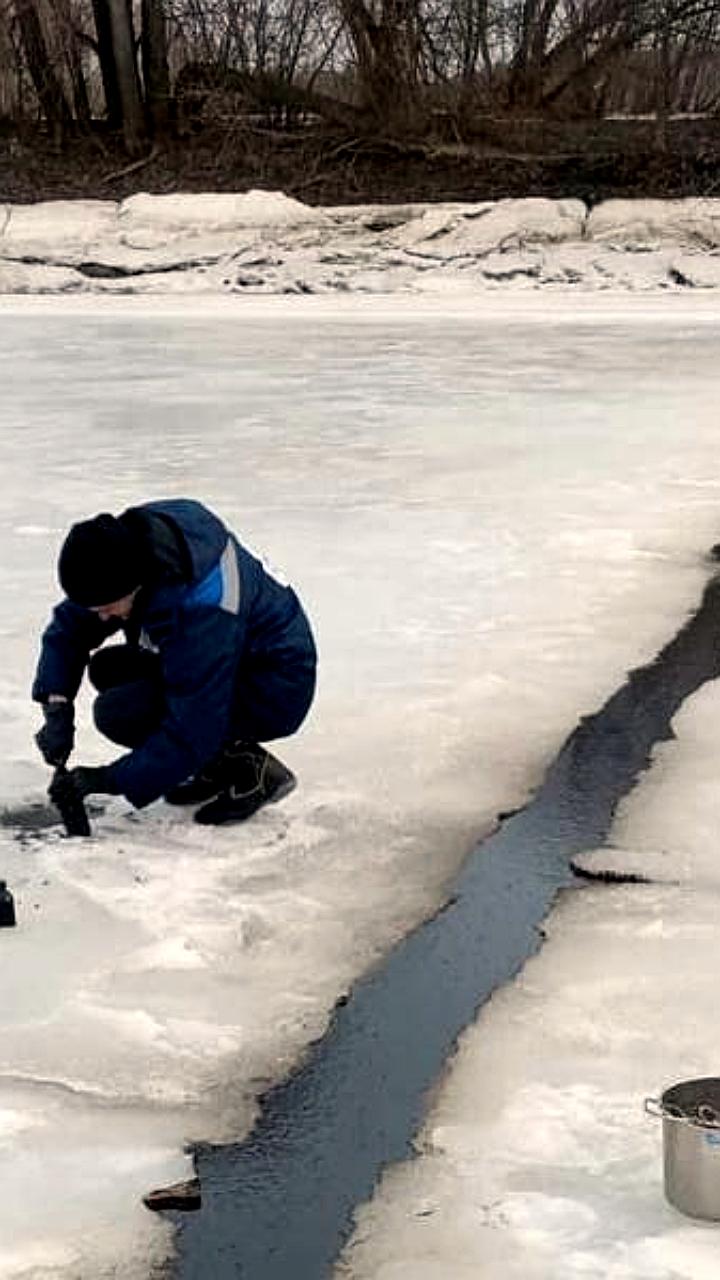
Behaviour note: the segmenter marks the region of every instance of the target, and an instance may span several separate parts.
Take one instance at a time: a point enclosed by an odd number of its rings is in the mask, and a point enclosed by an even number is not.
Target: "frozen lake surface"
[[[3,1277],[143,1278],[172,1245],[168,1227],[140,1206],[143,1191],[189,1174],[184,1142],[240,1138],[253,1120],[256,1093],[286,1072],[304,1046],[322,1031],[335,998],[397,939],[440,904],[448,881],[500,810],[522,802],[579,716],[596,708],[633,667],[652,658],[696,603],[709,569],[703,554],[717,538],[717,309],[705,299],[494,299],[471,304],[285,299],[184,305],[181,301],[5,301],[0,308],[2,495],[0,755],[6,804],[41,798],[47,778],[31,739],[39,717],[27,698],[39,632],[55,595],[54,558],[66,527],[78,517],[155,496],[188,493],[217,508],[243,539],[282,566],[305,600],[317,629],[323,667],[318,702],[306,729],[282,751],[302,783],[288,802],[239,829],[202,832],[160,804],[134,816],[123,801],[111,801],[89,843],[48,836],[22,845],[2,831],[0,870],[16,892],[21,928],[1,935],[0,1150],[0,1273]],[[89,728],[78,740],[77,759],[88,764],[109,756]],[[578,958],[568,945],[553,980],[559,989]],[[484,1037],[502,1063],[503,1045]],[[444,1274],[462,1274],[444,1257]],[[381,1234],[380,1257],[393,1252]]]

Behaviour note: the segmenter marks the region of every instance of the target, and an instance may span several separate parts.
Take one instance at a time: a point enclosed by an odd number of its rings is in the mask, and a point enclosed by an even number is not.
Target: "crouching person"
[[[210,510],[195,500],[177,499],[145,503],[115,516],[104,513],[72,526],[62,546],[57,571],[64,595],[44,633],[31,697],[43,705],[44,723],[35,739],[48,765],[66,765],[74,744],[74,701],[86,671],[95,690],[94,717],[97,728],[111,741],[131,749],[106,767],[79,766],[59,772],[49,791],[55,801],[101,793],[123,795],[139,809],[163,795],[169,803],[196,805],[195,822],[219,825],[246,820],[263,804],[281,799],[296,785],[293,773],[261,744],[294,734],[308,713],[315,692],[316,650],[308,621],[294,590],[279,583]],[[100,648],[109,637],[119,635],[125,642]]]

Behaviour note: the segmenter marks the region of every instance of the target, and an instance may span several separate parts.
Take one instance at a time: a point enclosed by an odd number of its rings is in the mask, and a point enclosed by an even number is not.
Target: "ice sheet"
[[[55,594],[53,561],[67,524],[83,515],[163,494],[190,494],[205,500],[295,581],[316,624],[322,659],[318,704],[306,730],[280,750],[302,779],[298,793],[243,828],[208,833],[160,805],[135,817],[114,800],[86,844],[48,837],[24,847],[0,831],[0,868],[17,894],[20,928],[0,935],[0,1131],[9,1192],[0,1201],[0,1275],[7,1278],[141,1276],[167,1247],[167,1231],[138,1205],[143,1189],[188,1175],[185,1141],[243,1134],[262,1083],[285,1072],[351,980],[441,899],[445,882],[498,811],[522,800],[580,713],[594,709],[633,666],[651,657],[695,602],[708,569],[703,552],[717,538],[716,311],[647,299],[633,313],[622,304],[491,307],[333,305],[291,300],[200,307],[167,301],[5,303],[0,310],[0,439],[2,447],[0,602],[0,778],[7,803],[41,798],[47,778],[31,739],[38,718],[27,700],[39,630]],[[90,764],[110,755],[84,727],[77,758]]]
[[[624,802],[612,835],[613,846],[587,858],[589,865],[640,870],[657,881],[650,886],[592,887],[563,901],[548,921],[549,941],[516,983],[496,996],[464,1039],[420,1139],[421,1159],[389,1173],[374,1203],[360,1213],[358,1231],[337,1273],[358,1280],[430,1280],[441,1275],[505,1278],[608,1277],[612,1280],[708,1280],[717,1273],[717,1227],[682,1217],[663,1198],[661,1126],[643,1113],[644,1100],[685,1079],[718,1074],[717,989],[720,943],[717,918],[720,877],[717,855],[720,790],[717,783],[717,745],[720,692],[715,681],[690,698],[673,722],[677,740],[657,747],[652,769]]]

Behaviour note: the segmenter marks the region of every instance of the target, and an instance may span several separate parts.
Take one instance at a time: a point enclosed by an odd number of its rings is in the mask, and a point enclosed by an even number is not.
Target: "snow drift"
[[[510,288],[621,289],[636,291],[711,289],[720,285],[720,199],[608,200],[590,211],[580,200],[532,198],[468,204],[449,203],[313,208],[280,192],[254,190],[246,193],[137,194],[121,202],[90,200],[44,202],[34,205],[0,205],[0,293],[144,293],[271,294],[353,292],[386,294],[399,292],[468,293]]]

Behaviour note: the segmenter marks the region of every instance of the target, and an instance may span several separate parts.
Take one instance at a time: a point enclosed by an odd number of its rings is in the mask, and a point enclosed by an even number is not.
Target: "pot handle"
[[[678,1108],[671,1104],[667,1105],[660,1099],[648,1097],[644,1101],[644,1109],[646,1113],[653,1118],[660,1118],[687,1124],[697,1124],[698,1122],[694,1117],[685,1114]]]

